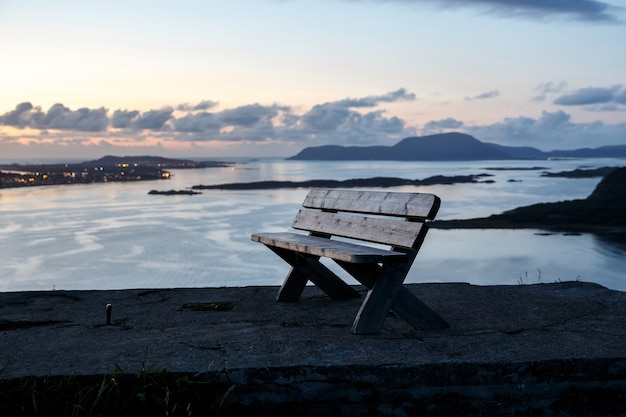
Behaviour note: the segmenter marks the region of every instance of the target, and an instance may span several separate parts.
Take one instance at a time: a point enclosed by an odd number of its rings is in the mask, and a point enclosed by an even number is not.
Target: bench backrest
[[[296,229],[308,231],[316,235],[337,236],[393,246],[418,250],[428,229],[424,221],[434,219],[440,205],[440,199],[433,194],[419,193],[344,190],[330,189],[314,189],[309,192],[303,204],[304,209],[300,210],[291,226]],[[359,214],[369,214],[377,217],[367,217]]]

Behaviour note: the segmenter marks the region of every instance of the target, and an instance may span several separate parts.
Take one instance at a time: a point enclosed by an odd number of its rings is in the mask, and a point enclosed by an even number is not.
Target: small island
[[[170,190],[152,190],[147,193],[150,195],[164,195],[168,196],[177,195],[194,195],[201,194],[203,193],[191,190],[176,190],[172,189]]]
[[[196,161],[180,159],[173,159],[155,156],[106,156],[97,160],[74,163],[46,164],[12,164],[0,166],[0,188],[87,183],[157,180],[169,179],[171,175],[169,169],[185,169],[230,167],[233,163],[217,161]]]

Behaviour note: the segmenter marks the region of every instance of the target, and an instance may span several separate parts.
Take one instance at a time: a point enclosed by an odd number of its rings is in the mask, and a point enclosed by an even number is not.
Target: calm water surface
[[[192,196],[156,196],[146,194],[151,190],[183,189],[193,185],[268,180],[346,179],[385,176],[420,179],[433,175],[493,174],[494,183],[392,188],[397,191],[435,192],[443,200],[438,219],[467,218],[485,216],[528,204],[584,198],[591,193],[601,178],[571,179],[541,177],[541,173],[605,166],[624,166],[624,160],[598,160],[441,162],[306,162],[271,160],[250,161],[237,167],[174,171],[170,181],[55,186],[0,190],[0,291],[68,289],[107,289],[266,285],[279,285],[290,268],[264,246],[250,241],[250,234],[259,231],[283,231],[287,229],[308,190],[296,189],[249,191],[208,191]],[[573,236],[559,234],[543,235],[539,230],[442,230],[432,229],[406,282],[466,282],[483,285],[531,283],[576,280],[591,281],[615,289],[626,290],[626,246],[588,234]],[[541,166],[540,170],[489,170],[493,167],[525,168]]]

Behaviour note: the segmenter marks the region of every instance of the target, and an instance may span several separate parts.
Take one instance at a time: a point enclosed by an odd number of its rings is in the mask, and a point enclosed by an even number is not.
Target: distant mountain
[[[616,146],[608,146],[592,149],[582,149],[567,151],[558,150],[546,152],[530,147],[512,147],[482,142],[470,135],[459,133],[446,133],[419,137],[409,137],[404,139],[392,146],[383,146],[349,147],[333,145],[306,148],[294,156],[287,158],[293,160],[385,160],[408,161],[438,161],[492,160],[535,159],[545,159],[551,157],[578,157],[587,158],[610,157],[626,158],[626,145]]]
[[[618,158],[626,158],[626,145],[619,145],[615,146],[604,146],[596,148],[587,148],[572,150],[557,150],[546,153],[554,157],[560,157],[575,158],[579,157],[584,158],[603,158],[607,157]]]
[[[392,153],[395,157],[394,160],[490,160],[511,159],[511,156],[499,149],[493,147],[476,139],[470,135],[458,133],[448,133],[446,134],[433,135],[422,137],[412,137],[406,138],[391,147]]]
[[[507,153],[516,159],[534,159],[557,158],[626,158],[626,145],[608,146],[604,146],[596,148],[584,148],[572,150],[555,150],[546,152],[530,147],[511,147],[494,144],[488,145]]]
[[[548,157],[546,153],[536,148],[530,147],[514,147],[506,146],[490,143],[488,145],[505,153],[512,158],[517,159],[545,159]]]

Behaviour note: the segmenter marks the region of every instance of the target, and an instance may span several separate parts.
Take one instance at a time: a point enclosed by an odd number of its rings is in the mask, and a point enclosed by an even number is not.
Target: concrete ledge
[[[224,410],[241,410],[243,405],[258,411],[277,404],[285,415],[304,415],[323,415],[369,416],[373,415],[408,416],[577,416],[626,415],[626,361],[609,359],[595,360],[552,360],[530,363],[465,363],[413,366],[352,366],[277,368],[262,370],[247,370],[230,373],[227,378],[219,378],[220,382],[232,384],[234,389],[223,404]]]
[[[232,387],[223,407],[275,407],[303,415],[326,413],[358,415],[518,415],[611,415],[626,414],[626,293],[588,283],[569,282],[550,284],[481,287],[464,284],[423,284],[406,286],[450,324],[450,329],[422,331],[413,329],[403,321],[390,314],[380,335],[354,336],[349,331],[361,300],[331,300],[310,286],[299,303],[275,303],[276,287],[126,290],[120,291],[59,291],[0,293],[0,379],[65,375],[90,376],[144,370],[185,374]],[[106,325],[105,305],[112,304],[112,324]],[[311,414],[301,412],[304,403]]]

